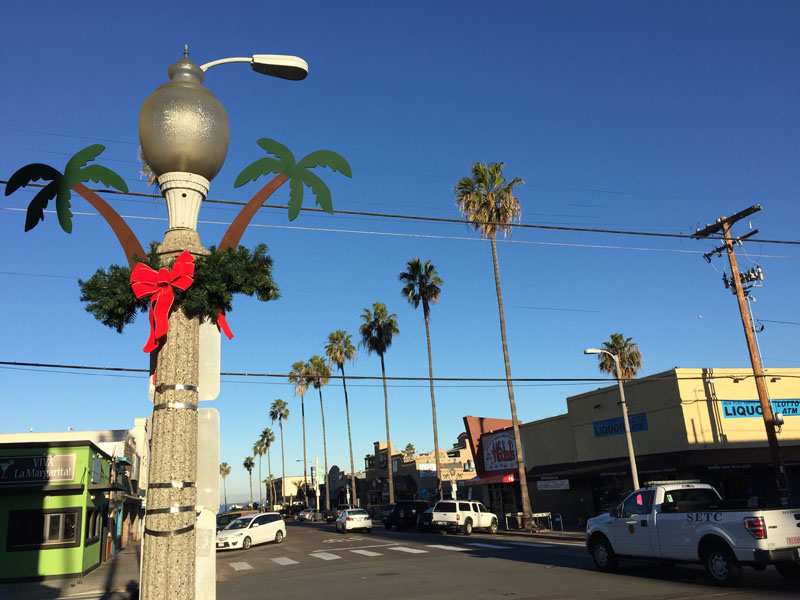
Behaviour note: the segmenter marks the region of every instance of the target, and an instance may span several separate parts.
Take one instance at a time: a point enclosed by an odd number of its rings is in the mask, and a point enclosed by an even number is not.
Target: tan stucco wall
[[[520,432],[522,443],[525,453],[525,460],[528,467],[574,462],[576,458],[575,445],[573,439],[573,434],[567,414],[554,417],[527,423],[521,425]]]

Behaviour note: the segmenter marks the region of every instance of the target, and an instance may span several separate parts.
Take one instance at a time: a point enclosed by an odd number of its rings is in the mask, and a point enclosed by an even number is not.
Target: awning
[[[500,483],[512,483],[516,481],[516,476],[514,471],[508,471],[484,476],[461,482],[462,483],[467,486],[482,485]]]

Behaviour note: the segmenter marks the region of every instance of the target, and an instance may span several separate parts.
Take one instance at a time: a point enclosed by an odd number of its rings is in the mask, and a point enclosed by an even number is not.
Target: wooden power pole
[[[725,278],[726,286],[732,286],[737,300],[762,413],[769,447],[771,460],[775,473],[776,489],[779,500],[783,505],[788,505],[788,483],[784,466],[781,457],[775,426],[775,416],[772,409],[760,354],[757,346],[748,302],[746,297],[747,293],[744,284],[748,277],[740,272],[734,247],[745,239],[754,235],[759,231],[754,230],[738,238],[731,237],[731,228],[733,224],[761,210],[761,205],[755,205],[729,216],[720,218],[714,223],[696,232],[693,237],[700,239],[721,233],[723,244],[705,255],[706,260],[711,261],[711,256],[726,253],[728,258],[731,270],[730,282]]]

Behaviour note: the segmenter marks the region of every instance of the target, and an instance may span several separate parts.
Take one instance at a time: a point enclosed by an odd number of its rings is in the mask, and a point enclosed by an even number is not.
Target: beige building
[[[677,368],[625,383],[634,448],[641,482],[657,479],[694,478],[715,484],[727,499],[742,502],[765,496],[773,481],[765,430],[751,369],[715,369]],[[521,435],[534,510],[561,514],[568,525],[574,526],[616,502],[632,485],[616,384],[567,398],[567,413],[521,425]],[[781,414],[785,422],[777,436],[795,499],[800,497],[800,369],[766,369],[767,383],[774,411]],[[474,420],[470,439],[478,454],[484,453],[477,462],[481,479],[497,486],[497,475],[513,479],[517,462],[502,460],[513,456],[513,436],[502,422],[493,423],[491,430],[476,434]],[[515,502],[510,480],[503,497],[506,504]]]

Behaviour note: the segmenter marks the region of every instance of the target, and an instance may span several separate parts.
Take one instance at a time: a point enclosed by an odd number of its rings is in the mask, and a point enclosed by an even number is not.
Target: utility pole
[[[732,287],[737,300],[741,321],[744,331],[767,436],[771,460],[775,473],[776,491],[781,504],[788,507],[788,483],[784,466],[781,457],[775,426],[775,418],[770,401],[760,354],[756,343],[751,313],[747,298],[749,288],[745,289],[744,282],[753,280],[753,271],[744,274],[740,272],[734,247],[735,244],[741,245],[744,240],[756,234],[759,230],[754,230],[738,238],[731,237],[731,228],[734,223],[762,210],[761,205],[755,205],[726,217],[720,217],[716,222],[696,231],[693,237],[700,239],[721,233],[723,244],[705,255],[706,260],[710,263],[713,255],[727,254],[731,271],[730,281],[724,277],[726,287]],[[763,278],[759,269],[755,276]]]

